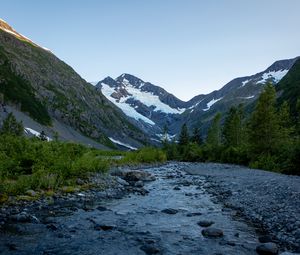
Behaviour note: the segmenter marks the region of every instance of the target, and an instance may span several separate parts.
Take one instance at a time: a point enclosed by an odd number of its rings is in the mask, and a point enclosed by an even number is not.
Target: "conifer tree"
[[[181,130],[179,137],[179,145],[183,146],[188,144],[190,139],[189,137],[187,125],[186,123],[182,125]]]
[[[197,144],[200,145],[203,143],[202,138],[200,133],[200,129],[199,127],[195,127],[193,130],[193,133],[191,139],[192,142]]]
[[[18,122],[13,114],[14,113],[9,113],[5,120],[3,122],[2,129],[1,127],[0,134],[7,134],[17,136],[22,136],[24,132],[24,128],[22,122]]]
[[[282,144],[288,145],[290,143],[292,134],[295,130],[291,119],[290,108],[287,102],[285,101],[280,107],[278,114],[279,120],[279,133],[281,141],[281,145]]]
[[[244,116],[242,104],[237,107],[231,107],[225,119],[223,130],[223,134],[224,144],[227,146],[237,147],[241,145],[242,143],[244,134],[243,133],[243,120]]]
[[[249,138],[250,152],[253,156],[266,155],[270,155],[277,151],[279,145],[280,133],[280,122],[276,112],[275,104],[276,102],[276,97],[275,90],[272,84],[267,84],[264,90],[261,94],[259,98],[254,111],[251,116],[249,126]]]
[[[221,143],[221,114],[219,113],[217,113],[214,118],[212,122],[211,126],[208,131],[207,139],[206,140],[206,144],[212,146],[212,147],[216,147],[220,145]]]

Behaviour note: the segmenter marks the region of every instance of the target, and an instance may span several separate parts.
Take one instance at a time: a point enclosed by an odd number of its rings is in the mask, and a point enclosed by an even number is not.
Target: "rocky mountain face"
[[[180,100],[160,87],[144,81],[130,74],[123,74],[115,79],[108,77],[98,83],[95,87],[99,90],[113,103],[117,106],[128,116],[135,121],[135,124],[151,136],[152,141],[159,140],[165,125],[170,126],[178,116],[179,119],[180,114],[184,112],[188,104],[188,103]]]
[[[179,127],[186,121],[190,127],[197,126],[202,126],[204,133],[217,111],[224,115],[232,106],[236,106],[239,104],[243,104],[245,109],[249,108],[258,98],[263,89],[265,84],[269,82],[275,85],[288,73],[298,58],[293,58],[295,59],[281,60],[277,61],[265,70],[256,74],[244,77],[235,78],[224,86],[219,90],[214,91],[200,99],[197,104],[186,111],[179,123],[174,123],[172,128],[175,132],[179,132]]]
[[[130,122],[124,114],[108,100],[103,95],[100,91],[80,77],[72,68],[62,61],[49,51],[37,45],[27,38],[21,35],[14,30],[5,22],[1,20],[0,23],[0,101],[5,105],[11,105],[16,109],[26,113],[34,120],[48,128],[57,122],[73,129],[81,134],[107,146],[113,146],[113,143],[125,144],[129,144],[133,147],[139,147],[148,140],[143,132]]]
[[[212,119],[217,112],[225,113],[232,106],[242,104],[246,107],[252,104],[258,97],[267,82],[277,84],[288,72],[298,58],[293,59],[283,60],[277,61],[265,70],[256,74],[244,77],[235,78],[220,89],[212,92],[206,95],[199,95],[186,102],[180,100],[160,87],[144,81],[136,77],[129,74],[123,74],[115,79],[108,77],[98,83],[96,86],[106,97],[123,111],[126,115],[135,120],[136,125],[152,136],[152,139],[160,139],[166,126],[170,135],[174,135],[178,133],[183,123],[187,123],[190,128],[197,126],[201,126],[204,133]]]
[[[199,95],[186,102],[179,99],[160,87],[129,74],[123,74],[115,79],[108,77],[93,86],[84,80],[69,66],[58,58],[49,50],[41,47],[16,31],[4,21],[0,19],[0,123],[5,116],[5,111],[10,108],[27,126],[28,130],[46,130],[49,137],[53,136],[57,131],[61,139],[78,141],[95,147],[95,141],[103,145],[110,146],[117,145],[123,148],[134,149],[149,143],[159,143],[165,131],[172,137],[178,134],[183,123],[187,123],[189,128],[201,127],[204,134],[216,112],[225,113],[232,106],[242,103],[246,109],[253,105],[267,82],[278,84],[277,89],[283,100],[291,101],[295,111],[295,95],[299,95],[299,62],[298,58],[277,61],[264,71],[253,75],[234,79],[221,88],[206,95]]]
[[[298,105],[297,107],[297,100],[300,100],[300,59],[298,59],[294,64],[285,77],[280,81],[276,87],[277,90],[279,95],[279,103],[284,103],[282,102],[287,101],[291,107],[291,113],[295,116],[300,113],[299,112],[299,107],[298,109],[296,108],[300,106]]]

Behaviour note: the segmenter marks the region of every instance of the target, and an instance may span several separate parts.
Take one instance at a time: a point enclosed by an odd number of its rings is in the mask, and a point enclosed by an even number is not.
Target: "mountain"
[[[224,115],[233,105],[243,104],[246,109],[256,101],[263,89],[265,84],[269,82],[275,85],[288,73],[298,58],[299,57],[291,59],[277,61],[265,70],[256,74],[248,76],[236,78],[229,82],[219,90],[214,91],[200,98],[200,99],[196,105],[185,112],[182,117],[179,123],[174,123],[171,129],[178,133],[180,125],[186,122],[191,127],[201,125],[204,131],[206,130],[210,122],[216,113],[219,112]]]
[[[136,125],[152,136],[152,139],[156,140],[160,139],[164,131],[166,125],[171,136],[178,134],[183,123],[187,123],[189,127],[200,126],[205,131],[216,112],[225,113],[230,107],[241,103],[246,107],[252,104],[258,97],[267,82],[271,82],[275,85],[286,75],[298,58],[290,59],[277,61],[265,70],[259,73],[252,75],[233,79],[219,90],[214,91],[206,95],[199,95],[186,102],[180,100],[160,87],[144,81],[130,74],[123,74],[115,79],[108,77],[98,83],[95,87],[99,90],[113,103],[117,106],[129,117],[135,120]]]
[[[276,87],[277,90],[279,95],[279,103],[286,101],[290,104],[291,108],[291,113],[296,116],[297,106],[297,100],[300,100],[300,59],[298,59],[286,75],[278,84]]]
[[[24,116],[20,113],[25,113],[31,118],[29,122],[25,116],[23,119],[27,121],[26,125],[32,123],[37,127],[49,130],[48,136],[52,136],[57,131],[62,140],[72,134],[75,140],[81,142],[86,143],[82,137],[87,137],[91,140],[107,146],[113,146],[114,143],[122,146],[127,145],[131,147],[141,147],[147,140],[145,134],[130,122],[127,117],[98,90],[79,76],[72,68],[58,58],[50,51],[38,45],[16,31],[4,21],[0,19],[0,99],[3,113],[9,109],[19,112],[19,116]]]
[[[113,103],[117,106],[128,116],[134,120],[136,125],[152,136],[152,140],[159,140],[165,125],[171,125],[180,114],[184,112],[188,104],[188,103],[180,100],[160,87],[144,81],[130,74],[123,74],[115,79],[107,77],[96,85],[96,88],[100,91]]]

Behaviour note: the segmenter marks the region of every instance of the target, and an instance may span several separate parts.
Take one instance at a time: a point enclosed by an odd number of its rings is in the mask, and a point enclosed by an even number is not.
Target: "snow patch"
[[[195,104],[193,105],[186,109],[190,109],[189,110],[194,108],[200,104],[204,99],[205,98],[202,99]],[[192,112],[192,111],[191,110],[191,112]]]
[[[277,83],[286,75],[289,70],[283,69],[285,70],[274,71],[270,71],[266,73],[265,72],[262,76],[262,79],[255,83],[258,84],[263,84],[267,82],[267,80],[271,79],[276,83]]]
[[[122,110],[126,115],[133,118],[137,120],[141,120],[151,125],[155,125],[155,123],[153,121],[139,113],[131,106],[125,102],[127,98],[122,97],[119,101],[118,100],[110,96],[116,91],[108,85],[104,83],[101,83],[102,87],[101,90],[102,92],[106,97],[109,100]]]
[[[213,105],[217,102],[221,100],[223,97],[216,99],[213,98],[210,102],[207,103],[207,108],[203,109],[203,111],[208,111],[211,107]]]
[[[108,137],[113,143],[118,144],[122,146],[126,147],[132,150],[137,150],[137,148],[130,145],[117,140],[111,137]]]
[[[160,138],[160,142],[164,140],[171,141],[176,137],[176,135],[172,135],[167,133],[168,134],[156,134],[156,136]]]
[[[27,134],[28,132],[32,134],[37,137],[41,136],[40,135],[40,132],[37,131],[28,127],[25,127],[24,130]],[[51,138],[46,136],[47,141],[52,141],[52,139]]]
[[[251,79],[246,79],[248,80],[243,81],[241,86],[239,87],[244,87],[245,85],[251,81]]]
[[[129,83],[125,83],[123,82],[124,85],[126,85],[126,90],[133,96],[129,96],[132,98],[141,102],[145,105],[149,107],[155,107],[154,111],[159,112],[163,112],[169,114],[178,114],[182,113],[187,109],[178,109],[172,108],[168,105],[160,101],[159,96],[155,95],[151,92],[141,91],[138,89],[134,87]]]
[[[245,99],[251,99],[255,97],[255,95],[250,95],[252,96],[244,97],[240,97],[238,98]]]

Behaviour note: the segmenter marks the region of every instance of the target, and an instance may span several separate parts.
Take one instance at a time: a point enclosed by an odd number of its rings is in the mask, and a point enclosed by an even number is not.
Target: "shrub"
[[[264,155],[264,153],[257,158],[257,160],[250,162],[250,166],[251,168],[255,168],[267,170],[272,171],[279,171],[279,165],[278,165],[276,156],[268,154]]]
[[[203,153],[199,145],[198,145],[194,143],[190,143],[182,148],[182,153],[181,160],[184,161],[195,162],[199,161],[203,161]]]
[[[121,163],[146,163],[163,162],[167,160],[166,154],[161,150],[150,147],[146,147],[137,151],[128,153],[126,155],[120,162]]]
[[[227,163],[238,164],[246,165],[249,163],[249,159],[246,148],[242,147],[229,147],[225,149],[224,149],[221,154],[221,162]]]

